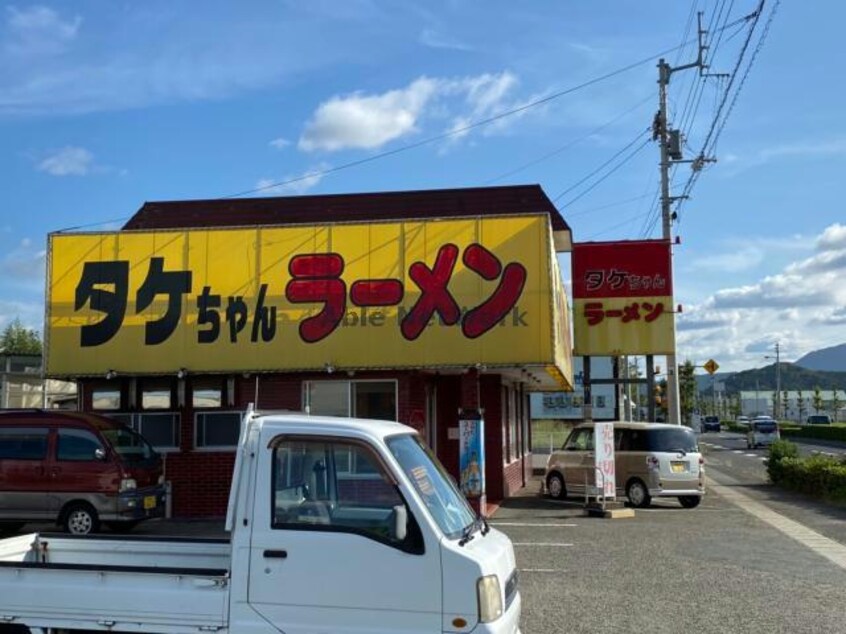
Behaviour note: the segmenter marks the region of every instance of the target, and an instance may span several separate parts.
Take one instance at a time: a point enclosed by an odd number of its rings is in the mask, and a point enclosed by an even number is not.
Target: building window
[[[152,410],[156,409],[165,410],[172,408],[172,390],[165,387],[151,387],[143,389],[142,396],[142,401],[141,405],[143,410]]]
[[[223,406],[223,392],[222,385],[214,384],[203,384],[201,383],[193,386],[192,393],[192,404],[193,408],[198,409],[219,408]]]
[[[234,449],[238,445],[241,427],[242,412],[199,412],[195,414],[195,446],[199,449]]]
[[[312,415],[351,417],[397,421],[397,384],[396,380],[382,381],[360,380],[362,381],[309,381],[304,383],[304,400],[307,411]]]
[[[92,391],[92,409],[96,411],[108,411],[119,410],[121,407],[121,393],[119,389],[96,389]]]
[[[171,412],[157,412],[155,413],[109,413],[108,417],[121,423],[139,433],[157,452],[165,453],[179,450],[180,424],[180,414]]]
[[[176,413],[142,413],[135,415],[133,428],[151,444],[158,451],[179,450],[179,429],[180,415]]]

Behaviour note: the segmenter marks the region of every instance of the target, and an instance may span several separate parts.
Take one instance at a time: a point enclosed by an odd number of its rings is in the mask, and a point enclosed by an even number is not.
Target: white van
[[[781,438],[776,420],[758,417],[749,424],[749,429],[747,433],[747,449],[753,449],[762,446],[768,446]]]

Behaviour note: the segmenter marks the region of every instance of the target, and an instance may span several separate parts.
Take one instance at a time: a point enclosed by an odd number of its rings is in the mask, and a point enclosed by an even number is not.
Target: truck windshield
[[[387,441],[388,447],[411,481],[433,517],[445,535],[451,539],[460,537],[464,529],[474,522],[475,514],[464,497],[450,479],[446,471],[428,447],[424,445],[416,435],[409,434],[391,437]]]
[[[102,433],[117,453],[128,462],[145,462],[155,458],[157,454],[144,438],[136,432],[130,429],[115,428],[103,430]]]

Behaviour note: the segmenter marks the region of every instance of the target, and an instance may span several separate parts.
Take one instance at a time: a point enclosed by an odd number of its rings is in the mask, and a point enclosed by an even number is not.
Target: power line
[[[646,214],[639,213],[624,220],[616,224],[601,231],[595,233],[587,237],[585,241],[588,241],[596,237],[612,231],[644,216]]]
[[[268,184],[229,195],[218,197],[222,199],[235,198],[292,184],[311,178],[321,177],[375,161],[440,141],[498,121],[586,88],[653,61],[678,50],[691,42],[685,42],[664,50],[597,77],[504,112],[434,136],[390,150],[324,170],[315,171],[293,178]]]
[[[647,133],[649,129],[648,128],[638,132],[633,139],[593,170],[576,182],[558,194],[553,198],[553,202],[556,202],[569,192],[577,188],[602,170],[630,148]]]
[[[53,233],[61,233],[75,231],[88,228],[99,226],[116,222],[127,221],[132,216],[121,216],[123,217],[113,219],[96,222],[80,225],[59,229],[54,231]]]
[[[561,207],[568,207],[582,198],[617,171],[630,160],[646,147],[652,139],[648,138],[633,151],[625,157],[601,177],[575,197],[561,204]]]
[[[754,13],[754,19],[728,83],[699,155],[700,159],[715,151],[717,142],[736,103],[742,88],[769,32],[772,23],[779,6],[781,0],[776,0],[770,13],[761,35],[746,67],[725,116],[721,117],[722,111],[732,91],[732,87],[740,69],[759,20],[762,14],[765,0],[761,0],[758,10]],[[688,198],[702,170],[694,170],[686,182],[677,213],[682,210],[684,201]]]
[[[502,174],[483,183],[485,186],[513,175],[555,156],[575,145],[581,141],[602,131],[632,112],[636,110],[652,99],[652,95],[647,95],[644,99],[600,126],[570,141],[564,145],[538,158],[508,172]]]
[[[652,195],[647,193],[642,195],[629,198],[577,211],[576,213],[568,212],[567,217],[569,219],[582,216],[592,212],[599,211],[623,205],[632,202],[644,199]]]

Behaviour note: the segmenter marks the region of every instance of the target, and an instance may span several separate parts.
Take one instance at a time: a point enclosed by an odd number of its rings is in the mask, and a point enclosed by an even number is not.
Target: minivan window
[[[762,421],[754,423],[755,430],[762,433],[773,433],[777,430],[777,426],[775,422],[769,421]]]
[[[103,435],[116,452],[127,462],[143,462],[155,457],[156,453],[147,441],[139,434],[129,429],[115,428],[101,431]]]
[[[48,428],[30,428],[0,427],[0,460],[42,460],[46,457],[48,432]]]
[[[567,451],[589,451],[593,449],[594,445],[594,432],[592,428],[582,428],[580,429],[575,429],[568,438],[565,444],[564,449]]]
[[[683,451],[688,453],[699,451],[695,437],[692,431],[688,429],[665,429],[649,429],[646,434],[648,451],[657,452],[674,452]]]
[[[61,461],[92,461],[96,459],[95,454],[95,450],[103,448],[99,440],[91,433],[85,430],[69,429],[60,429],[58,433],[57,459]]]

